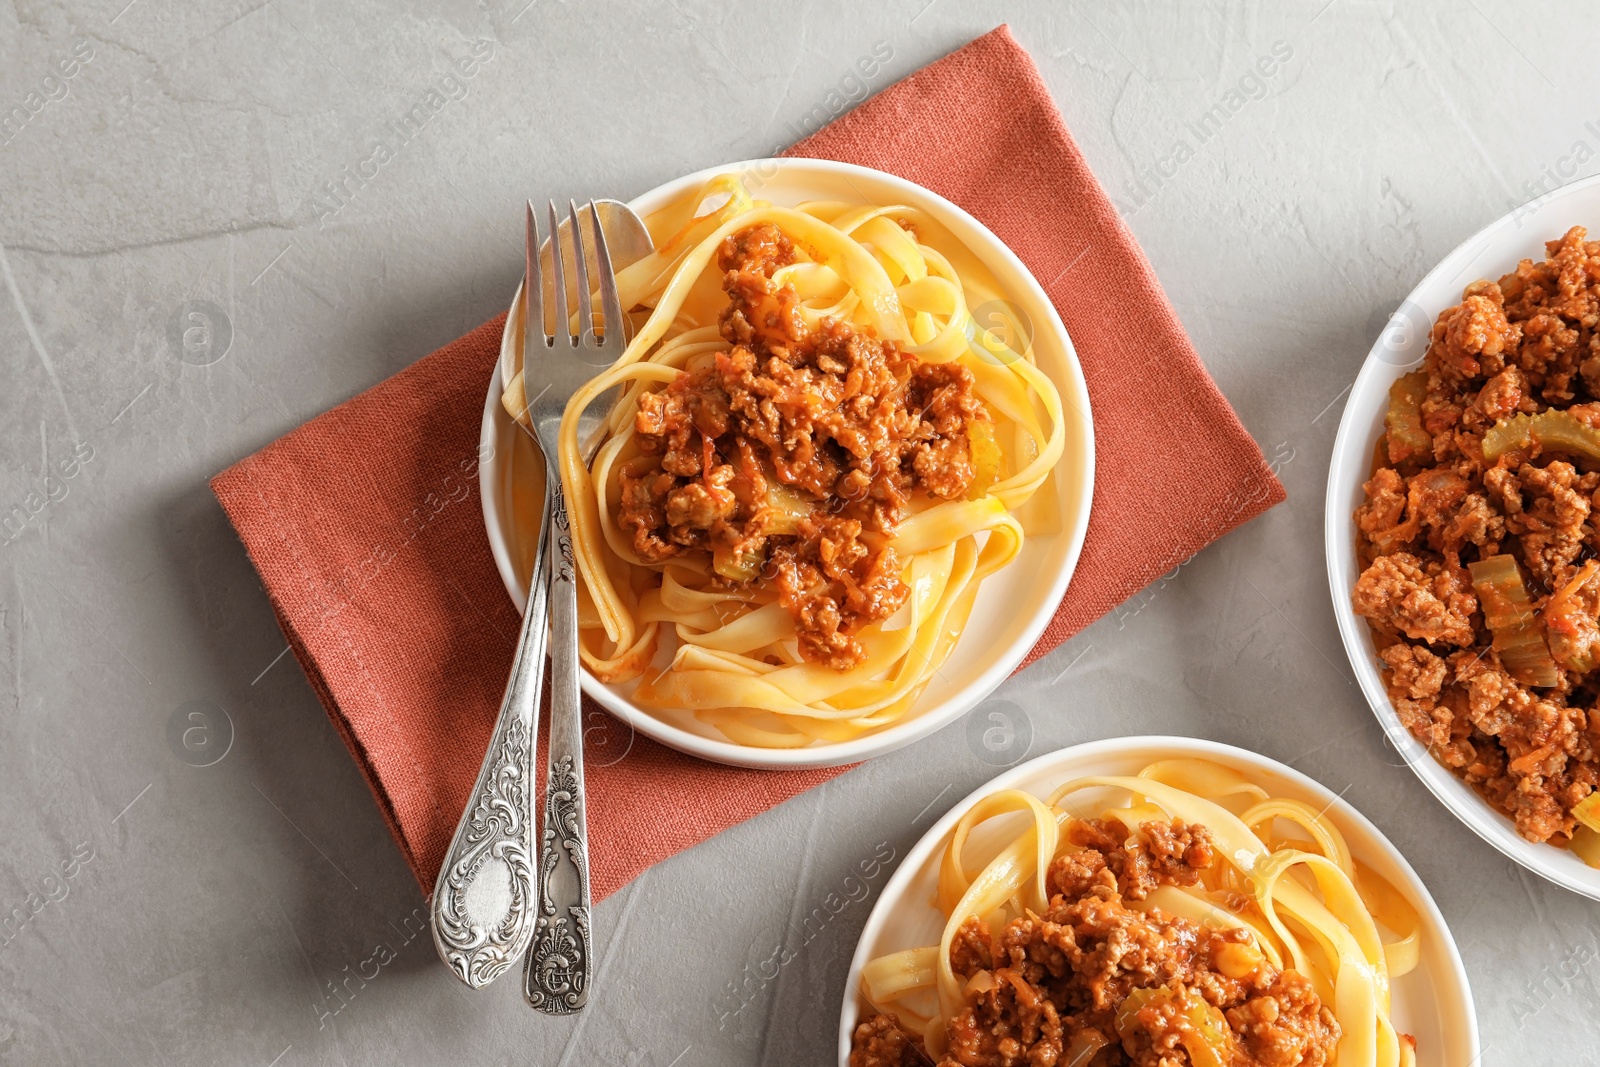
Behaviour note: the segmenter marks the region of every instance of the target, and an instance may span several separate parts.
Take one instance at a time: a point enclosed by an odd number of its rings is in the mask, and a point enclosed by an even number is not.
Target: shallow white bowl
[[[1423,360],[1432,323],[1440,312],[1461,302],[1462,287],[1480,278],[1499,279],[1524,258],[1544,259],[1544,240],[1560,238],[1573,224],[1600,225],[1600,180],[1599,176],[1570,184],[1495,221],[1460,245],[1426,276],[1395,313],[1371,351],[1350,392],[1333,449],[1328,482],[1325,519],[1325,546],[1333,605],[1343,642],[1362,689],[1390,742],[1438,799],[1479,836],[1523,867],[1559,885],[1590,898],[1600,899],[1600,873],[1563,848],[1523,840],[1509,818],[1496,811],[1465,783],[1436,761],[1402,724],[1387,695],[1368,623],[1352,611],[1351,592],[1359,575],[1353,514],[1364,498],[1362,485],[1369,478],[1392,383]]]
[[[1397,1028],[1418,1038],[1417,1067],[1460,1067],[1478,1062],[1480,1045],[1471,991],[1452,935],[1423,883],[1397,849],[1359,812],[1316,781],[1272,759],[1234,747],[1199,739],[1152,736],[1108,739],[1062,749],[1027,762],[990,781],[950,809],[907,854],[885,886],[864,926],[846,981],[839,1030],[839,1064],[848,1067],[851,1034],[869,1006],[859,994],[861,972],[867,962],[885,953],[937,943],[944,925],[943,915],[934,906],[939,862],[953,825],[980,798],[1001,789],[1022,789],[1043,798],[1065,781],[1087,775],[1131,775],[1157,759],[1202,758],[1233,768],[1276,795],[1302,800],[1325,810],[1347,840],[1352,853],[1403,894],[1419,914],[1422,947],[1418,967],[1393,983],[1392,1018]]]
[[[629,701],[632,685],[605,685],[584,671],[583,690],[635,730],[673,748],[720,763],[767,768],[795,768],[844,765],[892,751],[947,725],[978,703],[1016,669],[1052,617],[1070,581],[1086,533],[1093,490],[1093,436],[1087,387],[1069,336],[1041,287],[1011,250],[966,212],[926,189],[886,173],[830,161],[787,159],[735,163],[685,176],[640,196],[629,205],[644,217],[720,173],[738,170],[749,173],[756,197],[789,207],[812,199],[909,205],[928,214],[964,243],[993,275],[1001,293],[1032,322],[1035,361],[1060,390],[1066,421],[1066,446],[1054,476],[1061,514],[1060,530],[1029,534],[1016,561],[981,585],[965,634],[915,706],[904,718],[883,730],[845,742],[816,744],[792,750],[759,749],[732,743],[710,726],[685,726],[659,718]],[[500,407],[498,380],[489,382],[481,431],[480,492],[490,547],[509,594],[522,611],[533,554],[541,461],[526,436]]]

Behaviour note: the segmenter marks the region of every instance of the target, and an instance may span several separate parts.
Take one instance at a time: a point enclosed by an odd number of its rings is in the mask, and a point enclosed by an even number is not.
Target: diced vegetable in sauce
[[[1511,450],[1528,451],[1535,443],[1545,450],[1556,450],[1600,461],[1600,431],[1586,424],[1566,410],[1549,410],[1537,415],[1520,414],[1498,422],[1484,435],[1482,446],[1485,458],[1492,462]]]
[[[1427,374],[1421,370],[1401,377],[1390,389],[1390,404],[1385,420],[1388,438],[1388,452],[1391,463],[1400,463],[1415,456],[1432,454],[1432,438],[1422,426],[1420,405],[1427,388]]]
[[[733,546],[717,545],[713,550],[713,571],[722,577],[732,581],[752,582],[759,577],[766,559],[765,538],[755,538]]]
[[[1559,679],[1546,640],[1543,627],[1535,613],[1515,559],[1509,555],[1498,555],[1468,565],[1486,622],[1493,635],[1493,646],[1507,670],[1519,681],[1533,686],[1555,686]]]

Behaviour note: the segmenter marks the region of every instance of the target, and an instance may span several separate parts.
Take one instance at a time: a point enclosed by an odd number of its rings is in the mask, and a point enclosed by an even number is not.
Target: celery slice
[[[1390,461],[1397,464],[1415,456],[1432,454],[1432,438],[1422,426],[1420,408],[1427,389],[1427,374],[1421,370],[1401,377],[1391,386],[1389,407],[1385,419],[1388,441],[1387,445]]]
[[[1467,565],[1487,624],[1493,635],[1493,646],[1507,670],[1522,684],[1544,687],[1557,685],[1559,677],[1548,647],[1543,629],[1534,611],[1516,561],[1512,556],[1502,554]]]
[[[1542,449],[1561,451],[1600,461],[1600,431],[1584,423],[1567,411],[1551,410],[1535,415],[1520,414],[1499,421],[1485,433],[1482,444],[1484,457],[1492,462],[1508,451],[1530,449],[1536,442]]]

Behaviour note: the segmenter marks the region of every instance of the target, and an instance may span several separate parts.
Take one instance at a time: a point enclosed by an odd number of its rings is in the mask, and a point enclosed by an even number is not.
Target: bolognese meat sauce
[[[1292,970],[1278,970],[1252,947],[1244,930],[1213,928],[1142,904],[1159,886],[1193,886],[1215,860],[1211,833],[1203,826],[1150,821],[1133,831],[1116,819],[1071,821],[1066,831],[1076,850],[1056,858],[1048,872],[1050,903],[1043,916],[1028,912],[996,931],[975,917],[961,925],[951,947],[951,967],[964,985],[962,1008],[946,1021],[946,1050],[937,1067],[1028,1067],[1073,1062],[1105,1067],[1187,1067],[1195,1062],[1185,1044],[1202,1040],[1228,1067],[1325,1067],[1331,1060],[1342,1030],[1307,978]],[[907,1033],[893,1016],[877,1015],[857,1025],[849,1067],[923,1067],[934,1064],[919,1035]]]
[[[716,261],[730,302],[719,318],[720,334],[729,347],[685,370],[666,389],[641,396],[635,429],[642,454],[622,468],[619,525],[641,559],[655,564],[687,552],[712,552],[718,582],[771,582],[794,620],[803,657],[842,670],[861,662],[866,652],[855,636],[862,627],[893,615],[909,596],[891,540],[915,494],[961,500],[975,484],[970,432],[977,422],[992,435],[992,420],[975,391],[972,373],[958,363],[929,364],[860,328],[830,318],[808,329],[792,287],[774,282],[774,271],[795,261],[793,244],[776,226],[762,223],[727,237]],[[773,491],[788,494],[792,507],[773,506]]]
[[[1441,761],[1509,817],[1528,841],[1566,843],[1579,828],[1572,810],[1600,785],[1600,525],[1592,514],[1600,499],[1600,246],[1577,228],[1548,243],[1545,262],[1524,261],[1497,282],[1477,281],[1434,323],[1424,364],[1395,385],[1377,463],[1355,518],[1362,573],[1353,590],[1354,611],[1370,620],[1389,693],[1403,724]]]

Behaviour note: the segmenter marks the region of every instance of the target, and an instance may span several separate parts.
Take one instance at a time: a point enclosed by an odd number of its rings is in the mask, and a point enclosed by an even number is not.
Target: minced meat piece
[[[1408,521],[1404,517],[1409,498],[1405,480],[1395,469],[1379,468],[1364,487],[1366,500],[1357,510],[1355,517],[1357,527],[1372,547],[1383,553],[1409,545],[1420,531],[1420,523],[1414,520]]]
[[[1505,517],[1507,531],[1520,539],[1523,559],[1534,576],[1547,586],[1555,585],[1557,572],[1569,566],[1582,549],[1588,532],[1585,528],[1591,507],[1588,497],[1577,490],[1578,473],[1570,463],[1554,460],[1544,467],[1525,465],[1515,470],[1497,468],[1485,473],[1484,482],[1497,496]]]
[[[1507,320],[1498,288],[1465,297],[1460,305],[1442,313],[1434,329],[1432,351],[1436,351],[1439,366],[1461,380],[1472,380],[1486,374],[1496,374],[1503,369],[1507,352],[1514,350],[1521,338],[1521,329]]]
[[[894,1016],[875,1015],[859,1024],[853,1033],[849,1067],[923,1067],[933,1062],[923,1049],[921,1038],[905,1033]]]
[[[1383,633],[1396,634],[1442,646],[1469,646],[1475,640],[1470,615],[1477,605],[1472,595],[1440,581],[1445,575],[1428,575],[1418,557],[1404,551],[1380,557],[1359,577],[1353,596],[1354,611],[1367,618]]]
[[[1056,860],[1048,874],[1048,883],[1056,890],[1071,895],[1081,895],[1082,887],[1097,877],[1101,866],[1109,869],[1118,886],[1119,894],[1128,899],[1141,900],[1160,885],[1193,886],[1199,879],[1199,872],[1210,867],[1214,859],[1211,833],[1203,826],[1188,827],[1182,821],[1141,823],[1135,835],[1117,820],[1084,819],[1073,821],[1067,833],[1070,840],[1084,850]],[[1084,871],[1085,863],[1095,865]]]

